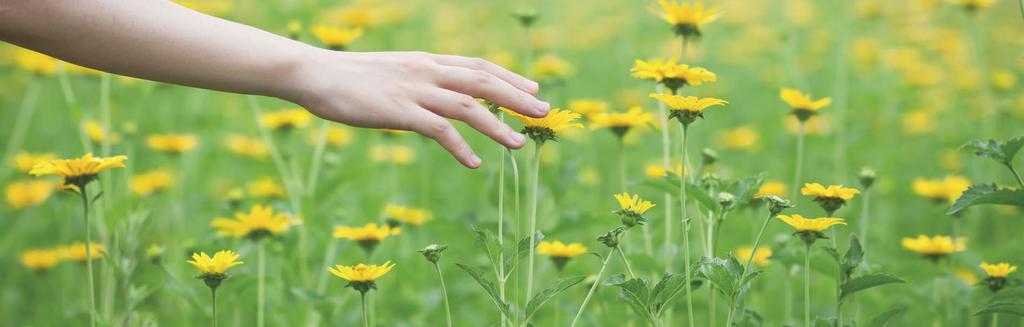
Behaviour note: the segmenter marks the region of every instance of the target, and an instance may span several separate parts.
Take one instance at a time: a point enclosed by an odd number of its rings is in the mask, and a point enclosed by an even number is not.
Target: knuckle
[[[485,72],[481,71],[474,71],[470,78],[472,82],[479,86],[486,87],[490,86],[493,82],[491,75]]]
[[[464,111],[472,110],[479,106],[473,97],[467,96],[461,96],[457,102],[457,106]]]
[[[441,137],[449,133],[453,130],[454,126],[450,123],[443,119],[440,118],[428,124],[428,134],[436,138]]]
[[[491,67],[491,63],[489,61],[479,58],[470,58],[469,60],[469,64],[472,68],[480,70],[485,70]]]

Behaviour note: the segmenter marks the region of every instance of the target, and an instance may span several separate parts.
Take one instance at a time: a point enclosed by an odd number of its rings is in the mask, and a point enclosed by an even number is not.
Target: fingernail
[[[542,114],[547,114],[549,111],[551,107],[549,103],[542,101],[538,100],[536,104],[535,103],[535,108]]]
[[[530,80],[525,80],[526,86],[529,92],[534,93],[535,93],[540,90],[539,89],[539,85],[537,82]]]
[[[522,144],[525,140],[525,135],[522,134],[515,131],[510,131],[510,135],[512,140],[514,144]]]
[[[475,155],[472,155],[469,161],[469,162],[472,167],[476,167],[480,165],[481,161],[482,161],[481,158],[474,154]]]

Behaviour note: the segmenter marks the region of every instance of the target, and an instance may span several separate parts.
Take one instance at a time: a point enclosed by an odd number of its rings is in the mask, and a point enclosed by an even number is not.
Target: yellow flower
[[[301,128],[306,126],[312,121],[312,115],[304,109],[300,108],[296,108],[294,109],[287,109],[263,114],[261,118],[262,124],[268,128],[275,130],[289,130],[295,128]]]
[[[169,171],[163,170],[154,170],[134,176],[131,181],[131,189],[133,192],[142,196],[147,196],[157,191],[167,188],[173,184],[173,176]]]
[[[55,188],[55,184],[49,181],[29,180],[31,181],[24,181],[12,182],[5,187],[5,194],[8,204],[15,209],[19,209],[39,205],[47,200]]]
[[[986,262],[983,262],[978,266],[983,269],[987,275],[991,278],[1005,278],[1011,273],[1017,271],[1017,266],[1010,265],[1009,263],[1004,262],[996,264],[990,264]]]
[[[353,134],[349,129],[337,126],[330,126],[327,131],[325,142],[326,144],[335,148],[340,148],[349,145],[353,139]],[[310,133],[310,139],[314,144],[320,136],[320,131],[315,131]]]
[[[249,195],[255,198],[281,198],[285,196],[285,191],[272,177],[266,177],[248,183],[246,188]]]
[[[96,143],[100,143],[108,139],[108,134],[105,128],[99,123],[93,120],[85,120],[82,124],[83,131],[92,141]],[[118,135],[114,134],[109,134],[109,143],[117,143],[119,139]]]
[[[925,235],[920,235],[915,238],[903,238],[901,244],[903,248],[923,255],[933,259],[937,259],[946,256],[955,252],[961,252],[966,250],[966,239],[962,237],[957,238],[954,243],[953,237],[937,235],[931,238]]]
[[[212,257],[203,252],[195,253],[192,254],[192,260],[186,261],[196,267],[200,274],[204,276],[217,275],[224,275],[228,269],[243,264],[243,262],[237,260],[239,259],[239,255],[233,251],[227,250],[217,251]]]
[[[607,111],[609,106],[607,102],[598,100],[586,99],[579,99],[577,100],[570,101],[569,105],[569,109],[574,112],[584,115],[588,116],[598,114]]]
[[[645,167],[645,175],[650,178],[661,178],[666,177],[668,173],[663,164],[659,163],[650,164]],[[674,169],[671,171],[675,176],[679,176],[684,170],[682,164],[676,164]]]
[[[421,225],[431,218],[431,213],[426,210],[418,208],[397,205],[388,203],[385,207],[384,212],[384,218],[386,219],[413,225]]]
[[[564,131],[571,128],[583,128],[582,124],[576,122],[581,116],[581,114],[567,110],[557,108],[553,108],[545,117],[537,118],[525,116],[513,111],[503,108],[506,113],[518,120],[525,126],[523,132],[540,144],[548,140],[553,140],[557,141],[557,133]]]
[[[688,65],[675,63],[677,59],[673,58],[668,60],[657,59],[648,61],[639,60],[635,60],[634,66],[631,70],[633,77],[640,79],[652,79],[663,84],[674,92],[680,87],[685,86],[697,86],[707,82],[713,82],[717,80],[716,75],[704,68],[698,67],[692,67]]]
[[[412,163],[415,159],[415,153],[412,148],[402,145],[378,145],[371,146],[370,153],[370,157],[373,161],[382,162],[387,162],[404,165]]]
[[[786,188],[786,184],[779,182],[769,181],[765,181],[760,187],[754,196],[755,198],[760,197],[772,195],[778,197],[783,198],[785,193]]]
[[[342,238],[357,241],[371,241],[378,242],[389,236],[397,235],[400,231],[400,228],[395,228],[385,225],[379,226],[374,223],[369,223],[361,227],[336,226],[333,234],[334,238]]]
[[[929,133],[934,131],[936,127],[935,117],[933,113],[927,110],[916,110],[905,113],[903,116],[902,123],[904,133],[910,135],[916,135]]]
[[[715,98],[700,98],[692,96],[682,96],[667,94],[661,94],[653,93],[649,96],[666,104],[674,111],[680,111],[701,112],[708,107],[727,104],[728,102],[724,100]]]
[[[336,50],[344,50],[355,40],[363,35],[363,28],[359,27],[353,28],[346,28],[324,25],[316,25],[311,28],[312,33],[325,45],[329,48]]]
[[[269,154],[269,147],[259,138],[252,138],[241,135],[231,135],[225,139],[225,145],[231,152],[239,155],[256,159],[263,159]]]
[[[29,172],[37,163],[49,161],[56,159],[56,155],[52,153],[40,153],[36,154],[24,152],[20,152],[14,157],[13,164],[15,169],[21,172]]]
[[[533,65],[533,74],[536,79],[563,79],[573,73],[574,69],[572,65],[564,59],[552,54],[546,54],[536,60]]]
[[[625,192],[620,194],[615,194],[614,197],[620,205],[621,210],[631,212],[642,216],[646,211],[655,206],[655,204],[646,200],[642,200],[637,194],[631,195]]]
[[[198,144],[198,140],[196,136],[170,133],[171,134],[155,134],[147,137],[147,145],[152,149],[168,153],[177,154],[183,153],[194,148]]]
[[[538,245],[536,250],[539,254],[559,257],[570,258],[587,253],[587,248],[580,243],[573,243],[565,244],[560,241],[549,242],[547,241],[541,241]]]
[[[975,285],[978,281],[978,276],[973,272],[969,270],[963,269],[958,269],[953,272],[957,278],[967,286]]]
[[[96,175],[105,170],[109,169],[125,167],[124,162],[128,158],[125,156],[118,156],[106,158],[100,157],[93,157],[91,153],[88,153],[82,157],[74,159],[57,159],[38,163],[33,167],[29,173],[34,176],[49,175],[58,175],[64,178],[63,185],[67,186],[72,185],[79,187],[84,186],[96,178]]]
[[[251,209],[249,213],[241,212],[236,212],[234,219],[216,217],[210,225],[218,230],[218,234],[222,236],[245,237],[256,239],[285,232],[289,226],[289,221],[286,215],[282,213],[274,214],[273,209],[268,206],[254,205]]]
[[[773,254],[770,248],[764,247],[758,247],[755,252],[750,246],[745,246],[737,249],[736,254],[737,258],[743,263],[749,260],[753,256],[752,262],[756,265],[762,267],[768,266],[770,262],[768,258]]]
[[[970,12],[980,9],[986,8],[992,6],[995,2],[995,0],[948,0],[953,4],[961,6],[966,10]]]
[[[801,194],[807,196],[811,196],[818,198],[839,199],[845,201],[851,200],[855,195],[861,193],[856,188],[847,188],[840,185],[830,185],[826,187],[818,183],[805,183],[804,187],[801,190]]]
[[[796,214],[791,216],[787,215],[779,215],[777,218],[794,228],[798,232],[815,232],[819,233],[835,225],[846,225],[845,221],[840,218],[833,218],[825,217],[809,219]]]
[[[369,265],[361,263],[355,266],[350,266],[338,265],[328,268],[328,271],[337,276],[350,282],[373,282],[390,272],[394,266],[389,260],[382,265]]]
[[[19,258],[23,266],[34,271],[45,271],[50,269],[57,265],[61,260],[62,258],[60,254],[57,250],[26,250],[20,254]]]
[[[620,137],[624,136],[625,132],[633,128],[647,128],[648,124],[654,120],[654,114],[645,111],[639,107],[632,107],[626,112],[622,113],[618,112],[612,113],[599,113],[591,116],[591,128],[610,128]]]
[[[992,84],[996,89],[1004,91],[1012,89],[1016,85],[1017,79],[1016,75],[1012,71],[1006,70],[998,70],[991,73]]]
[[[726,132],[721,139],[722,146],[727,149],[740,150],[749,150],[755,147],[759,140],[759,135],[756,129],[749,125],[745,125],[726,131]]]
[[[55,73],[57,65],[57,60],[44,54],[25,49],[19,49],[15,58],[15,62],[23,69],[30,72],[41,75],[51,75]]]
[[[676,33],[685,37],[700,35],[699,27],[713,21],[719,17],[718,9],[714,7],[705,9],[704,3],[700,1],[692,3],[682,3],[674,1],[664,0],[659,0],[659,4],[663,12],[659,15],[662,19],[676,28]]]
[[[76,261],[83,261],[87,260],[86,243],[75,243],[55,250],[59,253],[61,258]],[[105,252],[105,247],[101,244],[91,244],[88,258],[94,260],[102,257],[103,252]]]
[[[805,94],[798,90],[790,88],[782,88],[780,92],[780,98],[796,111],[802,111],[815,112],[831,103],[831,98],[827,97],[816,100],[813,100],[809,94]]]
[[[912,186],[914,193],[941,203],[945,201],[954,202],[970,185],[970,181],[963,177],[954,175],[945,177],[941,180],[935,179],[926,179],[918,178],[914,180]]]

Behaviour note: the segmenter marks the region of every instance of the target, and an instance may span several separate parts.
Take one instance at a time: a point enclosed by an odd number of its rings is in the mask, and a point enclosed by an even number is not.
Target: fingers
[[[418,114],[410,129],[420,134],[433,139],[453,155],[455,159],[465,166],[473,169],[478,168],[481,164],[481,160],[473,151],[468,144],[458,132],[452,124],[442,117],[427,110],[417,110]]]
[[[483,98],[501,106],[528,116],[539,117],[545,116],[550,109],[550,104],[540,100],[532,95],[517,88],[505,81],[490,73],[485,71],[453,66],[444,66],[439,75],[439,85],[443,88],[468,95],[477,98]]]
[[[421,105],[431,111],[445,117],[462,121],[501,144],[511,148],[521,148],[525,143],[525,136],[515,131],[511,127],[504,123],[470,96],[443,89],[421,97]]]
[[[433,55],[434,60],[440,64],[450,66],[456,66],[471,69],[485,71],[499,78],[521,90],[535,95],[539,89],[539,84],[489,61],[483,59],[451,55]]]

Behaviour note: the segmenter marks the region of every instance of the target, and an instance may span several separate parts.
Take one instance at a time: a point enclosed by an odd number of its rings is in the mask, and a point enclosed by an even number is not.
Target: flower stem
[[[994,313],[992,317],[990,326],[993,327],[997,327],[998,325],[998,313]]]
[[[805,248],[804,273],[804,317],[805,327],[811,327],[810,320],[810,269],[809,265],[810,251],[811,245],[807,244]]]
[[[366,301],[365,292],[360,292],[361,296],[361,304],[364,326],[364,327],[368,327],[370,326],[369,322],[369,318],[367,308]]]
[[[257,326],[261,327],[264,326],[265,304],[265,250],[265,242],[262,240],[258,242],[258,264],[257,303],[258,306],[257,311]]]
[[[685,287],[686,291],[687,303],[688,322],[690,327],[695,326],[694,320],[691,278],[691,268],[689,232],[689,223],[686,215],[687,211],[686,170],[680,172],[679,181],[679,186],[681,209],[681,220],[683,237],[684,257],[684,271],[686,283]],[[680,135],[681,139],[680,146],[681,150],[682,162],[686,163],[687,149],[688,125],[683,123]]]
[[[499,260],[497,281],[499,289],[499,297],[504,303],[506,296],[506,288],[507,278],[504,266],[504,258],[505,254],[504,247],[504,205],[506,152],[506,148],[499,144],[499,152],[500,158],[499,162],[498,185],[498,241],[501,251],[499,251]],[[501,327],[505,327],[508,319],[503,316],[500,320]],[[503,120],[504,114],[500,113],[498,118]],[[449,326],[450,324],[450,316],[449,318]]]
[[[842,264],[840,260],[836,260],[835,284],[836,304],[836,316],[837,322],[836,326],[843,326],[842,321],[843,321],[841,296],[841,285],[843,281],[842,274]],[[839,250],[837,243],[836,228],[831,228],[831,235],[833,247],[838,254]],[[831,217],[834,215],[830,212],[829,216]]]
[[[310,169],[307,178],[305,193],[308,194],[314,194],[318,180],[320,168],[322,164],[322,158],[326,148],[327,138],[330,126],[330,122],[324,121],[322,124],[321,128],[317,133],[315,146]]]
[[[442,296],[443,296],[448,327],[452,327],[453,325],[451,312],[448,295],[447,294],[446,286],[442,272],[437,263],[435,261],[434,266],[439,278],[442,291]]]
[[[520,172],[518,168],[518,164],[514,154],[509,150],[507,149],[512,169],[513,175],[514,203],[514,208],[513,212],[514,218],[514,239],[518,247],[518,241],[521,237],[520,226],[521,228],[521,207],[520,176]],[[520,274],[512,274],[514,278],[513,281],[513,289],[518,289]],[[518,267],[520,258],[517,254],[512,257],[513,263],[512,267]],[[518,302],[519,292],[513,292],[513,303]],[[515,317],[506,317],[503,319],[508,320],[516,325]],[[509,274],[507,273],[505,277],[507,279]],[[519,251],[517,247],[516,251]]]
[[[615,249],[611,249],[605,257],[603,261],[602,265],[599,271],[596,276],[595,280],[583,301],[581,305],[579,310],[575,316],[570,326],[570,327],[574,327],[581,316],[590,300],[594,294],[598,286],[601,282],[601,277],[611,258]]]
[[[669,191],[664,194],[665,221],[663,243],[663,253],[665,268],[665,272],[668,273],[672,271],[673,261],[673,251],[671,234],[672,226],[672,196]],[[670,128],[667,111],[664,103],[658,100],[659,120],[661,124],[662,148],[662,161],[663,167],[666,173],[672,171],[670,156],[671,156]],[[661,94],[664,86],[657,84],[655,92]],[[670,310],[669,315],[672,315]]]
[[[614,250],[619,253],[627,270],[630,275],[630,277],[634,279],[637,278],[628,260],[628,259],[620,247],[616,246]]]
[[[541,150],[543,143],[537,142],[535,146],[532,171],[530,185],[531,189],[529,233],[529,243],[530,249],[528,257],[528,269],[526,293],[526,299],[531,299],[534,273],[535,251],[536,224],[537,212],[538,190]]]
[[[211,287],[211,299],[212,313],[212,317],[213,327],[217,327],[218,323],[217,314],[217,307],[216,288]]]
[[[95,290],[92,260],[91,241],[91,227],[89,215],[89,199],[86,184],[78,185],[82,201],[85,227],[86,240],[85,245],[88,286],[89,288],[89,301],[90,326],[96,327],[96,317]]]
[[[798,126],[797,143],[796,154],[795,169],[790,199],[795,199],[798,191],[800,187],[799,184],[801,180],[803,158],[804,154],[804,143],[806,122],[801,121]]]
[[[1020,175],[1010,162],[1006,162],[1005,165],[1011,172],[1020,186],[1024,189],[1024,181]]]
[[[862,205],[860,217],[860,236],[861,240],[860,240],[862,248],[866,249],[868,241],[868,229],[870,218],[869,208],[870,198],[870,191],[866,189],[863,193],[862,201]]]

